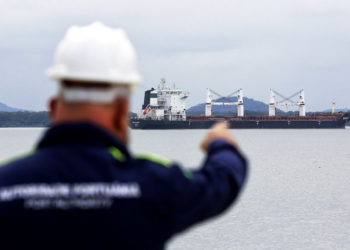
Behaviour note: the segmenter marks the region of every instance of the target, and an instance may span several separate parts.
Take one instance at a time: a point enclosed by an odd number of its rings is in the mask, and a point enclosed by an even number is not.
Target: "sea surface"
[[[350,249],[350,127],[345,129],[313,130],[232,130],[240,144],[242,150],[250,161],[250,175],[246,187],[239,200],[223,215],[191,228],[173,239],[168,245],[169,250],[200,250],[263,249]],[[199,144],[207,130],[156,130],[150,131],[132,130],[130,149],[135,153],[144,152],[157,153],[181,164],[187,168],[199,168],[205,156],[199,149]],[[44,130],[37,128],[0,128],[0,161],[29,150],[34,147],[36,142]]]

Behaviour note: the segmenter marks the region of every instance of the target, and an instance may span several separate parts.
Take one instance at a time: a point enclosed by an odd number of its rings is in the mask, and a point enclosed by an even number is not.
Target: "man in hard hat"
[[[239,153],[236,142],[224,123],[216,124],[201,144],[207,155],[202,168],[196,171],[183,170],[180,166],[154,156],[134,157],[127,149],[128,133],[129,95],[140,80],[136,67],[134,49],[123,31],[107,27],[99,22],[88,26],[70,28],[58,47],[55,58],[55,64],[49,71],[50,77],[59,81],[59,93],[50,103],[51,115],[53,123],[31,154],[6,164],[0,168],[0,248],[5,249],[151,249],[163,249],[167,241],[174,235],[197,223],[221,213],[235,200],[241,189],[246,177],[246,162],[243,156]]]

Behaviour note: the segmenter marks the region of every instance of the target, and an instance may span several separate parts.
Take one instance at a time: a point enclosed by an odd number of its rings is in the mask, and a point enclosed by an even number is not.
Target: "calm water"
[[[168,249],[172,250],[193,249],[199,250],[228,249],[350,249],[350,128],[343,130],[241,130],[233,131],[238,139],[243,150],[249,159],[251,167],[250,178],[245,190],[240,199],[226,214],[187,231],[170,242]],[[201,164],[204,156],[197,146],[207,130],[134,131],[131,133],[131,148],[133,152],[154,152],[181,163],[186,167],[195,168]],[[32,148],[44,129],[14,129],[0,129],[0,160],[4,159]]]

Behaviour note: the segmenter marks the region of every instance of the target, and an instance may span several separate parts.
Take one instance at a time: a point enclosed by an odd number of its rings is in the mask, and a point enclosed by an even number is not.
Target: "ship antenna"
[[[165,84],[166,82],[165,78],[161,78],[161,86],[163,90],[165,88]]]

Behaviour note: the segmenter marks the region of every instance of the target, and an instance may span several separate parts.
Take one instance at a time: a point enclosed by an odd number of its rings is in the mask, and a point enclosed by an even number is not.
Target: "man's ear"
[[[57,111],[58,101],[57,97],[54,97],[49,100],[49,112],[50,110],[49,114],[52,121],[54,121],[57,115]]]
[[[128,133],[129,117],[129,103],[128,99],[124,98],[119,98],[115,101],[114,106],[115,104],[115,110],[113,120],[114,129],[115,129],[119,137],[125,142],[127,142]]]

